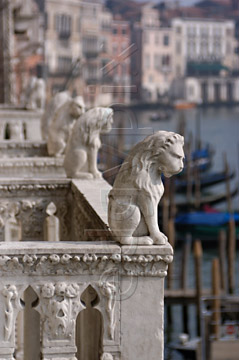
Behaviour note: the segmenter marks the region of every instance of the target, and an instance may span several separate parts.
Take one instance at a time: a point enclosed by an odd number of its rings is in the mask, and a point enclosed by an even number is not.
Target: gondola
[[[178,215],[175,219],[175,224],[178,236],[178,239],[185,239],[185,234],[189,233],[195,238],[199,237],[202,240],[217,240],[220,230],[224,230],[227,231],[230,219],[234,219],[236,226],[236,234],[238,237],[239,229],[239,213],[231,214],[227,212],[221,212],[209,213],[201,211],[194,212],[184,213]]]
[[[199,181],[200,187],[201,189],[225,182],[226,180],[231,179],[235,177],[235,172],[231,171],[227,177],[225,171],[222,172],[218,172],[204,175],[205,174],[200,175]],[[187,188],[188,182],[185,180],[181,179],[177,177],[175,180],[176,191],[179,192],[185,192]],[[190,187],[191,185],[194,192],[195,188],[195,180],[192,180]]]
[[[187,199],[187,197],[178,195],[175,200],[175,204],[178,210],[183,211],[187,211],[192,210],[197,208],[197,207],[202,210],[205,205],[210,205],[210,206],[218,204],[226,201],[228,196],[227,192],[223,192],[225,193],[215,194],[208,194],[202,193],[198,202],[197,199],[193,196],[189,199]],[[233,197],[238,193],[238,185],[230,192],[230,196]],[[198,205],[199,200],[200,202]]]

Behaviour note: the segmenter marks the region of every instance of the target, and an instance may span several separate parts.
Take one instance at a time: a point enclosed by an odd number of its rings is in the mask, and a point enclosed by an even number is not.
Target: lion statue
[[[68,91],[61,91],[54,95],[51,99],[47,105],[43,115],[42,114],[41,121],[41,128],[42,138],[47,141],[48,135],[48,129],[49,125],[54,117],[54,115],[59,108],[65,103],[71,99],[71,97]]]
[[[158,204],[164,192],[164,187],[162,182],[161,175],[163,173],[165,177],[170,177],[182,171],[183,167],[184,153],[183,149],[184,139],[181,135],[171,132],[163,131],[159,131],[154,134],[147,137],[141,142],[135,145],[124,162],[116,178],[112,189],[109,194],[108,217],[109,225],[117,240],[122,244],[152,245],[153,244],[162,245],[166,243],[167,237],[159,230],[158,223]]]
[[[97,157],[98,151],[101,145],[100,134],[108,133],[111,129],[113,118],[113,110],[110,108],[97,107],[87,111],[76,121],[67,144],[65,157],[63,166],[64,166],[67,176],[71,178],[77,178],[86,179],[101,178],[102,174],[98,171],[97,164]]]
[[[33,110],[39,109],[43,110],[45,108],[46,94],[46,87],[45,80],[41,78],[38,78],[34,76],[32,76],[29,81],[26,91],[25,98],[25,105],[26,109]]]
[[[58,157],[64,154],[66,144],[74,124],[74,121],[80,117],[84,113],[85,109],[83,98],[80,96],[76,97],[67,101],[56,111],[52,120],[50,124],[49,123],[49,128],[47,144],[48,153],[50,156],[54,156]]]

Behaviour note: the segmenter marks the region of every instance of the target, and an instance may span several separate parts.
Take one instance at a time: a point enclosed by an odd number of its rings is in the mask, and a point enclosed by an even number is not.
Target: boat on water
[[[195,108],[198,105],[194,102],[190,102],[185,100],[176,100],[174,104],[175,109],[182,110]]]
[[[175,204],[178,210],[181,211],[188,211],[192,210],[197,209],[197,207],[201,210],[207,205],[211,206],[227,201],[228,195],[226,191],[222,193],[214,193],[216,194],[210,193],[202,193],[200,197],[200,199],[196,199],[196,197],[192,195],[189,199],[181,194],[178,195],[175,200]],[[233,197],[238,194],[238,185],[236,185],[235,188],[230,191],[230,196]]]
[[[169,120],[171,117],[171,112],[168,110],[163,110],[156,112],[150,115],[150,120],[153,121],[162,121]]]
[[[179,177],[183,175],[184,175],[187,170],[187,167],[190,166],[190,168],[193,172],[196,168],[197,169],[201,171],[205,171],[209,170],[212,164],[212,159],[214,152],[212,148],[208,145],[200,149],[197,149],[193,151],[192,152],[189,161],[186,155],[185,160],[185,164],[184,169],[179,175]]]
[[[228,175],[223,170],[222,172],[218,172],[206,174],[200,174],[199,178],[200,188],[201,189],[202,189],[215,185],[222,183],[229,179],[229,180],[234,178],[235,176],[235,171],[231,171]],[[175,180],[176,191],[179,192],[185,192],[187,188],[188,184],[187,180],[181,179],[177,177]],[[196,183],[194,179],[192,179],[190,186],[192,186],[192,191],[194,191],[196,186]]]
[[[215,212],[210,213],[202,211],[193,211],[195,212],[182,213],[177,215],[175,219],[175,224],[179,239],[184,238],[186,233],[190,233],[196,237],[200,237],[200,239],[217,239],[219,234],[220,230],[227,230],[229,221],[232,219],[234,219],[236,225],[236,229],[237,235],[239,232],[239,213],[231,214],[227,212]]]

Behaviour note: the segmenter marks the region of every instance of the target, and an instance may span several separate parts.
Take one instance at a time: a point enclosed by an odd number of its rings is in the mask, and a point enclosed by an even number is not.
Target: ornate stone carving
[[[49,201],[45,198],[44,194],[38,194],[39,196],[42,195],[43,198],[37,200],[34,195],[31,194],[32,198],[25,200],[13,201],[10,199],[7,201],[1,201],[0,208],[0,238],[4,228],[6,233],[6,227],[8,223],[11,219],[15,219],[16,224],[15,227],[19,224],[19,230],[22,223],[22,238],[27,239],[43,239],[43,224],[45,216],[45,212]],[[67,227],[69,222],[67,221],[68,215],[68,204],[66,200],[61,200],[59,196],[55,201],[55,203],[58,209],[57,214],[60,221],[61,237],[62,240],[68,240],[68,229]],[[12,208],[17,209],[14,211],[15,217],[12,216]],[[48,187],[47,187],[47,191],[52,190]],[[48,198],[55,198],[52,195]]]
[[[47,143],[48,153],[51,156],[60,156],[64,153],[66,144],[71,131],[75,120],[78,119],[83,112],[85,107],[84,102],[81,96],[79,96],[66,102],[57,110],[49,126],[49,131]]]
[[[102,174],[98,171],[97,164],[97,157],[98,151],[101,145],[100,134],[106,133],[110,131],[113,120],[113,110],[109,108],[101,108],[99,107],[91,109],[81,116],[75,123],[69,139],[67,143],[66,152],[63,166],[64,166],[67,176],[68,177],[86,179],[101,178]]]
[[[180,172],[183,168],[183,161],[184,157],[183,146],[183,137],[176,133],[164,131],[159,131],[154,134],[149,136],[135,146],[133,148],[124,162],[115,180],[114,185],[109,195],[108,219],[110,227],[118,241],[123,244],[150,245],[154,244],[161,245],[166,244],[167,238],[158,228],[158,204],[163,194],[164,189],[161,177],[162,172],[167,178]]]
[[[43,330],[46,335],[47,333],[48,340],[71,339],[73,334],[74,334],[75,322],[79,309],[80,299],[80,293],[78,284],[74,283],[69,284],[64,282],[59,282],[55,284],[50,282],[45,284],[41,286],[36,286],[39,296],[41,300],[39,307],[40,313],[42,314],[43,322]]]
[[[164,278],[167,274],[167,264],[172,262],[174,256],[170,255],[161,256],[159,255],[135,255],[131,256],[127,255],[123,255],[122,258],[123,261],[122,266],[125,273],[129,276],[155,276]]]
[[[44,231],[45,231],[44,235],[45,241],[60,241],[60,224],[59,220],[55,215],[55,214],[57,210],[56,205],[52,202],[50,203],[49,203],[46,209],[47,216],[44,223]]]
[[[107,299],[107,306],[106,310],[108,317],[108,334],[111,340],[115,339],[114,338],[115,324],[116,326],[115,315],[116,295],[116,286],[106,281],[100,281],[99,283],[99,287],[101,292]]]
[[[21,309],[20,299],[17,288],[15,285],[8,285],[6,286],[5,286],[2,292],[5,298],[5,318],[4,333],[4,337],[5,341],[10,341],[10,339],[13,334],[15,327],[15,321],[17,313],[18,310]]]
[[[119,273],[123,275],[136,276],[151,276],[164,277],[167,273],[167,266],[173,259],[173,255],[166,255],[162,256],[158,255],[128,255],[114,254],[110,255],[104,254],[72,254],[64,254],[32,255],[27,254],[19,256],[0,256],[0,275],[2,276],[7,272],[11,272],[15,274],[22,272],[33,275],[70,275],[93,274],[101,274],[106,272],[109,274],[114,274]]]

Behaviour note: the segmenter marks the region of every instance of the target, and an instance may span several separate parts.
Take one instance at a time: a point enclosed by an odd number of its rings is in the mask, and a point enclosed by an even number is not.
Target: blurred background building
[[[1,103],[10,103],[21,104],[23,93],[32,75],[46,79],[48,97],[59,91],[67,89],[73,94],[83,95],[88,106],[136,102],[154,103],[163,100],[170,101],[183,98],[188,101],[199,102],[221,102],[239,101],[239,86],[238,82],[239,68],[238,53],[239,5],[238,1],[228,0],[199,1],[192,7],[181,6],[179,1],[152,3],[143,3],[135,1],[101,0],[5,0],[1,2],[0,17],[1,35],[0,62],[0,79],[1,83],[0,98]]]

